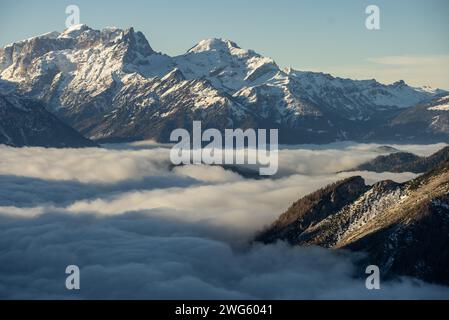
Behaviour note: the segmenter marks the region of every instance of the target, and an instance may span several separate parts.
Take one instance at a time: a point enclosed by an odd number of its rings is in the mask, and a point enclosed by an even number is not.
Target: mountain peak
[[[121,28],[111,27],[97,30],[84,25],[74,25],[63,32],[15,44],[0,51],[0,78],[10,82],[30,97],[42,100],[68,122],[92,137],[114,139],[124,134],[123,126],[127,125],[127,134],[134,139],[137,133],[142,136],[165,140],[167,136],[149,126],[142,125],[159,118],[156,114],[150,120],[142,115],[134,124],[142,123],[141,130],[128,123],[125,106],[146,106],[158,104],[163,108],[172,110],[171,119],[187,112],[191,119],[220,119],[216,124],[231,123],[234,127],[252,122],[256,126],[270,126],[292,130],[283,142],[292,143],[321,143],[344,139],[372,140],[385,135],[395,134],[398,129],[380,126],[377,119],[387,122],[398,108],[414,106],[434,98],[434,93],[407,86],[399,87],[381,84],[374,81],[345,79],[318,72],[304,72],[287,69],[285,74],[271,58],[240,47],[233,41],[217,38],[202,40],[187,53],[174,57],[154,52],[143,34],[131,28]],[[103,116],[124,107],[122,119],[108,122],[108,127],[104,126]],[[232,109],[205,108],[204,106],[218,106],[217,101],[221,102],[224,95],[233,105]],[[424,123],[431,124],[430,138],[437,132],[433,109]],[[438,129],[444,133],[447,128],[444,115],[439,116]],[[138,97],[128,93],[129,85],[133,85]],[[173,85],[168,95],[163,96],[162,89]],[[173,103],[179,103],[177,111],[173,109]],[[10,93],[12,87],[1,85]],[[190,85],[199,84],[192,91]],[[164,117],[163,121],[169,123],[168,117]]]
[[[81,33],[87,30],[91,30],[87,25],[83,24],[77,24],[69,27],[62,32],[59,37],[64,38],[74,38],[78,37]]]
[[[392,84],[392,86],[397,87],[402,87],[407,85],[404,80],[399,80],[395,82]]]
[[[148,56],[154,52],[147,40],[145,36],[139,31],[135,32],[133,27],[123,30],[121,39],[122,39],[128,43],[129,43],[131,47],[140,53],[144,56]]]
[[[211,39],[206,39],[201,41],[195,46],[188,51],[189,52],[196,52],[194,53],[209,51],[228,51],[232,49],[242,49],[234,42],[226,39],[218,38],[209,38]]]
[[[106,27],[101,30],[95,30],[84,24],[78,24],[70,27],[63,31],[59,36],[60,39],[75,39],[76,42],[89,44],[97,42],[105,44],[110,44],[124,42],[130,45],[130,47],[141,53],[144,56],[148,56],[154,52],[143,34],[138,31],[136,32],[133,27],[123,29],[116,27]]]

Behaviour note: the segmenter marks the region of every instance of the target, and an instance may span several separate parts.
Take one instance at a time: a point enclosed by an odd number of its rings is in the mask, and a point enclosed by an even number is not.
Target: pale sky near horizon
[[[271,57],[282,67],[325,72],[338,76],[360,79],[375,78],[382,82],[389,83],[402,79],[412,85],[419,86],[428,85],[449,90],[449,0],[347,0],[343,1],[321,0],[173,0],[166,1],[138,0],[115,1],[56,0],[29,1],[23,0],[0,0],[0,46],[51,31],[62,31],[65,27],[67,5],[74,4],[79,6],[82,22],[97,30],[109,26],[125,28],[132,26],[144,33],[154,50],[173,55],[182,54],[202,39],[216,37],[233,40],[242,48],[254,50],[263,55]],[[380,8],[380,30],[370,31],[365,28],[365,8],[372,3]]]

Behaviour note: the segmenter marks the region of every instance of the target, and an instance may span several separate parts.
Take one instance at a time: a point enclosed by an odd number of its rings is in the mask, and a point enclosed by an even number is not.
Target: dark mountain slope
[[[270,242],[278,240],[286,240],[293,244],[297,243],[297,237],[303,232],[339,210],[356,199],[365,192],[368,188],[361,177],[353,177],[335,183],[319,190],[303,198],[296,202],[283,214],[279,218],[272,226],[256,238],[257,241]]]
[[[449,159],[449,147],[446,147],[427,157],[420,157],[411,153],[399,152],[384,156],[380,156],[351,170],[352,171],[363,171],[386,172],[406,172],[421,173],[426,172]]]
[[[80,135],[77,131],[65,124],[55,116],[47,111],[40,103],[34,100],[21,98],[16,96],[0,94],[0,144],[4,144],[17,147],[30,146],[55,147],[86,147],[95,146],[96,144]]]
[[[391,118],[386,126],[382,126],[382,129],[376,132],[376,139],[381,140],[409,141],[415,143],[424,143],[428,141],[449,142],[449,95],[439,95],[430,101],[424,101],[411,108],[407,108],[395,116]]]
[[[343,207],[335,206],[329,194],[337,186],[341,188],[352,188],[354,180],[347,179],[324,189],[329,191],[319,197],[320,191],[302,198],[284,213],[272,225],[257,236],[255,240],[267,243],[284,240],[294,245],[304,246],[315,245],[334,249],[345,248],[369,253],[365,263],[378,265],[384,275],[406,275],[437,283],[449,284],[449,161],[446,161],[427,173],[406,183],[400,184],[390,181],[382,181],[368,188],[361,182],[356,185],[363,190],[359,196],[342,199]],[[315,210],[318,203],[320,208],[329,208],[318,214]],[[311,199],[315,205],[310,205]]]

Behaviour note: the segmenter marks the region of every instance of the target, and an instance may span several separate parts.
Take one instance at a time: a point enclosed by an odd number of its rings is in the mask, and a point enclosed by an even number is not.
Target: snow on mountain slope
[[[238,105],[228,96],[216,89],[204,80],[186,80],[177,68],[161,78],[145,78],[136,73],[127,75],[121,79],[122,87],[116,93],[112,101],[112,110],[104,115],[100,124],[94,128],[90,130],[90,135],[95,139],[114,141],[149,139],[154,139],[162,141],[168,141],[171,131],[179,127],[190,128],[194,119],[203,121],[203,126],[224,129],[228,126],[233,126],[234,122],[242,121],[247,116],[245,107]],[[112,138],[110,132],[115,132]]]
[[[439,89],[434,90],[427,88],[414,88],[409,86],[403,81],[398,81],[390,85],[385,85],[373,80],[354,80],[341,78],[322,73],[297,71],[289,68],[287,71],[289,75],[295,78],[300,82],[302,91],[310,100],[319,105],[324,105],[328,108],[336,111],[345,113],[347,117],[353,120],[363,120],[370,117],[375,111],[410,107],[424,101],[428,101],[435,96],[445,91]]]
[[[328,142],[340,139],[361,139],[371,135],[376,126],[375,121],[384,121],[400,108],[431,98],[438,92],[410,87],[401,82],[388,86],[372,81],[355,81],[347,79],[334,78],[328,75],[290,70],[282,71],[271,58],[264,57],[251,50],[244,50],[232,41],[220,39],[210,39],[202,41],[182,55],[171,57],[154,51],[142,33],[130,29],[106,28],[100,31],[92,29],[85,25],[76,25],[60,33],[54,32],[11,44],[0,50],[0,78],[17,85],[17,93],[43,101],[49,109],[87,136],[103,138],[153,136],[159,137],[154,128],[173,127],[173,119],[180,119],[183,114],[189,114],[188,120],[213,119],[217,122],[238,127],[259,127],[282,128],[289,143],[308,142]],[[160,90],[161,83],[168,79],[171,87]],[[113,125],[112,119],[124,121]],[[142,128],[133,132],[134,125]],[[164,120],[169,123],[161,125]]]
[[[293,245],[306,246],[315,245],[335,249],[342,248],[365,252],[366,256],[360,265],[377,264],[385,275],[405,275],[443,284],[449,284],[449,271],[447,264],[449,257],[449,177],[449,164],[447,160],[438,164],[427,173],[405,183],[396,183],[392,181],[381,181],[372,186],[366,186],[361,177],[351,177],[319,190],[297,201],[270,226],[256,237],[256,241],[271,243],[281,240],[287,241]]]
[[[443,97],[438,99],[436,104],[428,108],[428,110],[433,111],[449,111],[449,95],[447,95]]]
[[[307,115],[315,116],[320,115],[320,111],[302,98],[296,87],[291,85],[288,75],[281,71],[273,59],[262,56],[251,50],[244,50],[232,41],[214,38],[201,41],[185,54],[173,58],[177,66],[188,79],[197,79],[204,78],[210,81],[213,86],[231,95],[240,102],[259,114],[263,117],[274,117],[278,123],[290,121],[295,117]]]
[[[174,67],[170,57],[154,52],[141,32],[135,32],[132,28],[125,30],[114,28],[107,28],[100,31],[91,29],[83,24],[68,29],[61,33],[53,33],[50,37],[46,35],[33,38],[10,45],[0,52],[1,70],[1,77],[17,84],[19,93],[38,99],[46,103],[49,108],[85,134],[90,135],[90,131],[103,122],[103,115],[112,111],[115,106],[113,102],[123,85],[122,79],[130,74],[138,74],[146,78],[161,77],[169,72]]]
[[[415,140],[424,139],[429,136],[437,137],[441,141],[446,141],[449,133],[449,113],[446,107],[449,103],[449,95],[444,95],[423,103],[418,104],[411,108],[406,109],[390,120],[386,132],[391,131],[390,135],[393,134],[397,136],[411,136],[412,131],[414,133],[411,137]]]
[[[214,86],[232,93],[237,91],[244,87],[264,84],[280,72],[279,68],[272,59],[261,56],[253,51],[241,49],[232,41],[220,39],[208,39],[200,42],[185,54],[180,56],[174,57],[174,59],[179,68],[188,79],[197,79],[203,77],[209,79]]]
[[[360,81],[347,79],[336,78],[326,74],[310,72],[302,72],[291,69],[281,70],[273,60],[262,56],[251,50],[243,50],[232,41],[220,39],[208,39],[200,42],[185,54],[174,58],[180,70],[189,78],[206,78],[216,87],[224,90],[233,95],[243,103],[254,104],[259,100],[268,100],[270,105],[280,110],[285,109],[280,113],[288,117],[310,115],[320,116],[325,112],[335,113],[347,119],[354,120],[368,120],[377,112],[385,110],[391,110],[413,106],[420,102],[428,100],[443,91],[426,88],[413,88],[400,81],[390,85],[385,85],[373,80]],[[259,111],[270,113],[269,108],[258,105]]]
[[[1,60],[1,78],[19,83],[22,92],[28,93],[37,98],[48,100],[53,108],[64,107],[76,107],[83,104],[110,89],[124,73],[137,72],[147,77],[163,75],[171,69],[170,58],[154,52],[142,34],[131,29],[123,30],[115,28],[108,28],[101,31],[94,30],[84,25],[79,25],[66,30],[60,34],[53,33],[51,37],[46,35],[19,42],[6,47],[0,54]],[[109,106],[96,104],[99,109],[107,110]]]

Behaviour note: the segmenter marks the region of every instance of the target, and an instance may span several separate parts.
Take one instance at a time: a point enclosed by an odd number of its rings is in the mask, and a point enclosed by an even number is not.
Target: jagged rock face
[[[60,34],[56,33],[30,39],[6,47],[0,54],[2,65],[1,75],[3,79],[18,83],[18,92],[36,98],[46,103],[51,111],[59,115],[78,128],[85,126],[85,122],[90,122],[95,126],[104,114],[111,111],[114,107],[112,101],[118,90],[122,88],[121,79],[124,74],[139,72],[148,77],[170,71],[170,66],[164,64],[165,57],[154,52],[142,34],[131,29],[123,30],[112,28],[99,31],[91,29],[85,26],[78,26]]]
[[[338,205],[333,205],[330,196],[336,188],[352,188],[355,180],[360,180],[359,176],[345,180],[321,190],[298,201],[271,226],[259,234],[255,240],[265,242],[273,242],[284,239],[294,245],[304,246],[317,245],[328,248],[346,248],[369,253],[364,263],[379,265],[384,275],[407,275],[433,282],[449,284],[449,199],[449,161],[445,161],[428,173],[406,183],[400,184],[390,181],[380,182],[368,188],[364,184],[358,181],[358,192],[351,194]]]
[[[85,138],[73,129],[65,124],[56,117],[47,111],[39,102],[28,99],[24,99],[13,96],[0,95],[0,144],[4,144],[17,147],[28,146],[59,147],[84,147],[95,146],[95,143]]]
[[[337,78],[324,74],[280,69],[272,59],[264,57],[251,50],[244,50],[231,41],[216,39],[204,40],[184,54],[176,57],[171,57],[154,51],[142,34],[131,29],[124,30],[110,28],[99,31],[80,24],[61,33],[55,32],[12,44],[0,50],[0,77],[17,85],[17,92],[44,102],[49,109],[82,133],[94,139],[107,140],[129,140],[151,138],[166,142],[169,132],[176,126],[190,127],[192,120],[202,120],[208,126],[219,128],[280,128],[280,141],[286,143],[316,142],[321,143],[350,139],[359,141],[376,138],[381,123],[400,113],[400,108],[412,106],[421,101],[427,101],[441,92],[437,90],[413,88],[401,82],[390,85],[383,85],[375,81],[358,81]]]
[[[449,147],[445,147],[429,157],[422,157],[409,153],[397,152],[389,155],[376,157],[375,159],[361,165],[351,170],[352,171],[364,171],[362,170],[378,172],[406,172],[421,173],[426,172],[438,165],[449,159]]]
[[[176,70],[162,78],[146,79],[138,76],[124,77],[123,86],[113,99],[114,110],[103,116],[102,123],[89,131],[96,140],[106,140],[110,138],[107,132],[114,132],[113,139],[126,140],[154,139],[160,141],[168,141],[171,131],[177,128],[191,129],[193,121],[197,119],[203,119],[203,128],[213,128],[224,129],[228,127],[233,127],[234,121],[242,121],[242,111],[243,107],[238,105],[226,95],[221,93],[204,80],[184,80],[180,71]],[[250,115],[244,115],[247,119]],[[151,124],[151,130],[147,127]]]

